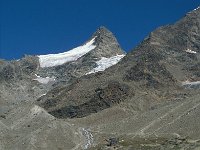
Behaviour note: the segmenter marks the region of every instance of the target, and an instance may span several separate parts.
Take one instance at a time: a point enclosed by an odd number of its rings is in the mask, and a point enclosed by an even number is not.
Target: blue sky
[[[17,59],[23,56],[23,54],[43,54],[64,52],[85,42],[96,30],[100,26],[105,26],[113,32],[124,50],[128,51],[134,48],[139,43],[154,29],[162,25],[173,23],[185,15],[187,12],[192,10],[200,5],[200,0],[0,0],[0,58],[7,59]]]

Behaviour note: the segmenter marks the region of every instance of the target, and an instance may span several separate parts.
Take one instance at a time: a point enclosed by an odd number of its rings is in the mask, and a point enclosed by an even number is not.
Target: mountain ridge
[[[200,147],[199,139],[200,137],[199,128],[200,102],[199,97],[200,65],[200,9],[196,9],[189,13],[175,24],[160,27],[151,33],[135,48],[118,61],[104,70],[97,72],[88,73],[100,65],[99,61],[104,57],[108,59],[120,55],[125,55],[113,34],[103,27],[99,28],[91,37],[88,41],[97,36],[96,47],[84,55],[72,62],[67,62],[58,66],[46,67],[40,67],[39,58],[34,56],[28,56],[19,61],[7,62],[3,61],[0,67],[0,117],[1,134],[0,137],[0,148],[7,149],[99,149],[120,149],[124,150],[131,149],[196,149]]]

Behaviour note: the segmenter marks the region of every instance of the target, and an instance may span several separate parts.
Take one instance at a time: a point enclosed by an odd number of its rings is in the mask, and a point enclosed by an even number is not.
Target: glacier
[[[90,41],[83,45],[73,49],[66,52],[55,54],[39,55],[38,54],[39,59],[40,67],[44,68],[45,67],[51,67],[61,65],[65,63],[77,60],[79,58],[92,50],[96,47],[94,44],[96,36],[95,38],[94,36],[94,38],[90,40]]]

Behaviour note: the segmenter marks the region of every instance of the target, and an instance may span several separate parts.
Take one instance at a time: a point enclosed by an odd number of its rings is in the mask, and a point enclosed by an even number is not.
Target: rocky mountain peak
[[[91,50],[91,55],[97,57],[107,57],[107,58],[112,56],[125,54],[125,53],[120,46],[116,38],[113,33],[106,28],[107,27],[102,26],[97,29],[97,31],[93,34],[92,38],[95,38],[95,43],[96,47],[92,52]]]
[[[115,37],[114,36],[112,32],[110,30],[103,26],[100,26],[97,30],[93,35],[93,37],[102,38],[106,36],[110,37],[111,38]]]

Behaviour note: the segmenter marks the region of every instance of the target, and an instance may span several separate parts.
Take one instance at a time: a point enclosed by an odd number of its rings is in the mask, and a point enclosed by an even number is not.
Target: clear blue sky
[[[0,20],[0,58],[9,59],[18,59],[24,54],[43,54],[63,52],[79,45],[85,42],[99,26],[105,26],[113,32],[124,50],[128,51],[133,48],[149,34],[149,32],[162,25],[173,23],[185,15],[187,12],[192,10],[200,5],[200,0],[0,0],[0,9],[1,13]]]

